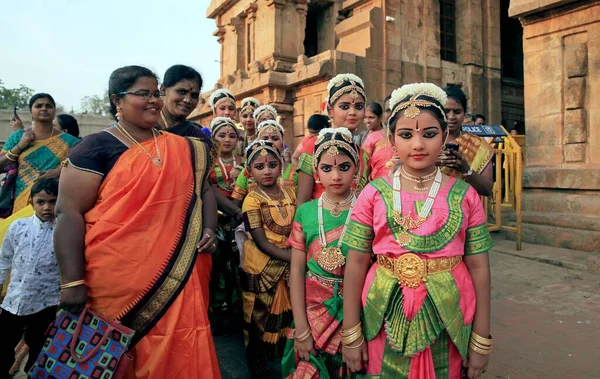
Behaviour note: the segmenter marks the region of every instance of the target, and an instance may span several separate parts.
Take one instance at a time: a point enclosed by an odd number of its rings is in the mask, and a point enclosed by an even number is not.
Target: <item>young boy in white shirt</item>
[[[54,210],[58,192],[58,180],[51,178],[38,180],[32,187],[30,201],[35,211],[32,217],[17,220],[11,224],[6,233],[0,253],[0,284],[10,275],[10,282],[6,296],[0,307],[0,334],[1,338],[0,349],[0,379],[6,378],[15,359],[15,348],[23,336],[29,348],[29,357],[25,367],[26,372],[34,364],[45,342],[45,333],[49,325],[55,320],[60,292],[59,271],[53,248],[53,234],[55,226]]]

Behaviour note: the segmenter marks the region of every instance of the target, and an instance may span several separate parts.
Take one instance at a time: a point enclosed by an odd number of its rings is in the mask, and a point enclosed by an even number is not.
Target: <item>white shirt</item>
[[[0,283],[4,283],[10,272],[10,281],[7,294],[1,306],[5,310],[15,315],[23,316],[36,313],[59,303],[60,287],[58,266],[53,248],[53,235],[55,222],[42,222],[35,214],[31,217],[17,220],[10,225],[5,236],[0,254]]]

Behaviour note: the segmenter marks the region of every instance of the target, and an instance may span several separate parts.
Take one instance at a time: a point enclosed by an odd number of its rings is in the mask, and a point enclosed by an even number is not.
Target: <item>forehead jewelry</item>
[[[260,154],[260,156],[264,157],[268,155],[268,151],[264,148],[262,149],[261,150],[259,154]]]
[[[328,148],[327,153],[329,156],[334,157],[338,155],[339,155],[339,150],[336,145],[332,145],[332,146]]]
[[[350,81],[350,82],[352,86],[352,91],[350,92],[350,96],[353,100],[353,103],[359,96],[359,95],[356,89],[357,86],[355,82],[354,81]]]

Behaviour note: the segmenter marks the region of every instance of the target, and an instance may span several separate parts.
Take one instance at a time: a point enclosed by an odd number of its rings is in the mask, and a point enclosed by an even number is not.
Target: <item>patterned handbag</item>
[[[76,316],[64,310],[60,310],[55,321],[49,328],[47,332],[47,339],[42,350],[35,363],[28,373],[30,378],[83,379],[93,378],[104,379],[118,379],[124,377],[127,366],[132,362],[132,357],[126,353],[135,332],[117,322],[105,320],[91,311],[86,307],[80,315]]]

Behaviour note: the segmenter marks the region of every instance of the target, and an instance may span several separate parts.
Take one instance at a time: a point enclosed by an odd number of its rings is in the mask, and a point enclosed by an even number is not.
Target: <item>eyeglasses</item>
[[[165,94],[159,91],[153,92],[146,90],[137,90],[139,91],[131,92],[126,91],[124,92],[120,92],[116,94],[119,96],[130,95],[134,95],[149,101],[153,96],[157,99],[160,99]]]

